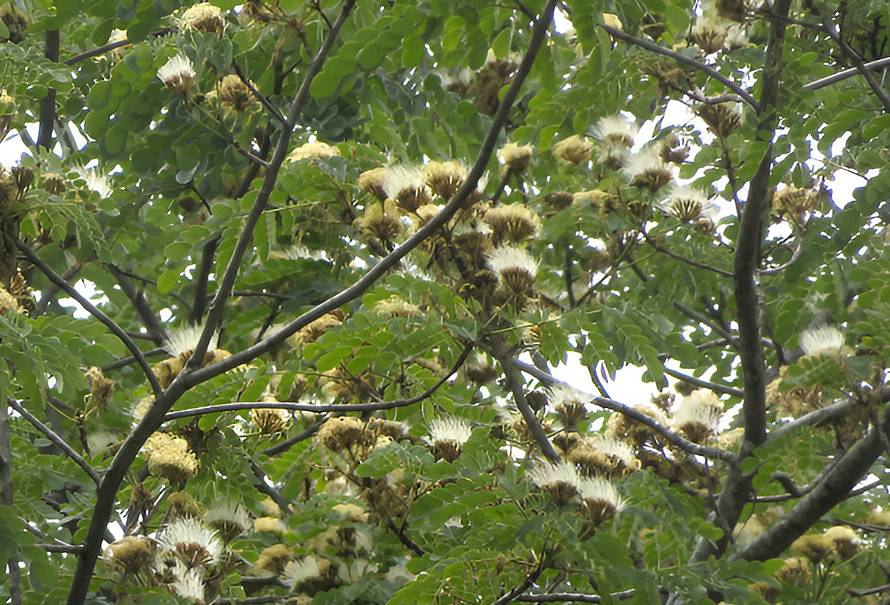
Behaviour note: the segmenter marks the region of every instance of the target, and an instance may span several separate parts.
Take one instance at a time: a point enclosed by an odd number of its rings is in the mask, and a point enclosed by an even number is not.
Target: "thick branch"
[[[214,264],[215,255],[220,241],[220,236],[217,235],[203,245],[201,262],[195,282],[195,292],[192,306],[191,321],[194,325],[198,323],[202,320],[206,309],[209,275]]]
[[[718,81],[738,95],[742,100],[758,112],[760,106],[754,98],[740,86],[714,69],[696,60],[676,52],[670,49],[634,36],[615,28],[600,23],[599,26],[615,38],[645,49],[671,58],[678,62],[692,67],[704,73]]]
[[[49,150],[51,145],[54,129],[56,117],[56,90],[53,88],[48,88],[45,97],[41,100],[39,114],[39,127],[37,141],[37,146]],[[59,57],[60,39],[60,35],[58,30],[47,30],[44,35],[45,41],[45,49],[44,56],[51,61],[58,61]]]
[[[815,487],[805,496],[784,516],[776,522],[753,542],[736,554],[735,558],[750,560],[763,560],[777,556],[835,506],[845,500],[850,492],[867,474],[884,449],[880,433],[890,431],[890,408],[884,413],[881,425],[873,427],[845,453]]]
[[[739,328],[738,348],[742,364],[745,397],[742,412],[745,430],[744,441],[738,455],[739,462],[766,440],[765,364],[761,347],[759,299],[757,284],[758,255],[761,243],[772,161],[771,140],[777,119],[776,112],[786,21],[792,0],[776,0],[772,9],[778,17],[772,18],[762,81],[757,139],[770,144],[750,184],[747,200],[742,214],[734,264],[737,317]],[[731,533],[751,492],[753,475],[743,473],[739,467],[733,467],[728,475],[718,500],[713,522],[725,532],[716,542],[703,538],[699,540],[691,558],[695,562],[707,560],[711,556],[721,556],[729,543]]]
[[[701,455],[709,458],[718,459],[733,463],[736,457],[731,452],[717,448],[699,445],[687,440],[680,435],[665,427],[649,416],[628,405],[606,398],[588,395],[592,403],[601,407],[618,412],[647,426],[660,434],[670,443],[691,454]],[[533,376],[542,382],[550,386],[561,386],[578,390],[529,364],[514,358],[513,362],[518,369]]]
[[[92,466],[63,439],[49,427],[43,423],[20,404],[13,399],[8,397],[7,401],[10,407],[11,407],[36,428],[73,461],[89,476],[96,485],[100,484],[101,478]]]
[[[850,400],[833,404],[817,409],[802,416],[790,422],[786,423],[771,431],[767,441],[771,442],[780,439],[798,429],[807,426],[815,426],[841,418],[846,415],[851,408],[859,404],[855,401]]]
[[[225,305],[230,296],[244,256],[253,238],[253,231],[266,207],[277,180],[278,174],[287,154],[293,128],[289,128],[282,131],[256,199],[247,217],[210,307],[204,329],[187,366],[185,374],[200,367],[211,338],[221,324]],[[352,9],[357,0],[344,0],[338,17],[323,44],[309,66],[300,87],[295,96],[287,118],[287,124],[296,124],[305,103],[309,100],[312,81],[321,69]]]
[[[119,338],[135,358],[145,374],[151,386],[153,392],[157,397],[162,390],[144,355],[135,343],[117,323],[96,307],[85,297],[48,266],[45,262],[40,259],[34,251],[21,241],[16,242],[19,249],[42,273],[74,299],[87,311],[104,325]]]
[[[522,416],[526,425],[534,438],[545,457],[554,462],[559,462],[561,458],[550,442],[540,422],[528,402],[525,396],[523,383],[517,362],[507,353],[503,351],[498,351],[496,357],[503,369],[507,387],[513,393],[514,401]]]

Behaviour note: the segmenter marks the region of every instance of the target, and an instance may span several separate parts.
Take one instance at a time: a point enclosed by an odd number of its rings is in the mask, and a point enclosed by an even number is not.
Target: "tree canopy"
[[[680,604],[890,603],[888,455],[890,451],[888,196],[888,4],[879,0],[211,0],[14,0],[0,3],[0,129],[4,166],[0,171],[0,598],[10,604],[503,604],[515,602]],[[611,375],[635,365],[658,393],[649,400],[614,386]]]

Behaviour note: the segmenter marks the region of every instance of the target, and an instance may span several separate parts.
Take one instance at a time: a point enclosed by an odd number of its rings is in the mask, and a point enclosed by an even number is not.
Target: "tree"
[[[0,397],[0,539],[5,603],[396,603],[890,603],[890,569],[882,558],[890,525],[886,479],[890,421],[885,371],[890,353],[886,279],[888,96],[883,74],[890,9],[879,1],[618,1],[390,2],[343,0],[84,1],[17,0],[0,5],[3,66],[0,126],[5,142],[26,150],[0,173]],[[635,364],[660,392],[649,402],[610,389],[609,374]],[[590,375],[596,395],[553,377],[560,366]],[[844,175],[857,175],[851,199],[840,199]]]

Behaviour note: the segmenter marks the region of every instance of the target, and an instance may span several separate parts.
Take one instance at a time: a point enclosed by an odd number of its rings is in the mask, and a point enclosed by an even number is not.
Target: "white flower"
[[[629,156],[624,160],[623,171],[633,185],[647,188],[653,193],[671,181],[673,176],[671,169],[663,160],[658,146],[651,145]]]
[[[603,143],[618,144],[628,148],[633,146],[634,140],[637,135],[639,130],[636,124],[618,114],[604,117],[599,120],[594,128],[594,136]]]
[[[831,326],[821,326],[809,329],[803,332],[800,337],[800,345],[805,355],[839,354],[843,348],[845,339],[843,334],[837,327]]]
[[[727,49],[732,50],[746,46],[748,42],[748,36],[743,26],[739,24],[729,26],[726,30],[726,33],[724,41],[724,45]]]
[[[409,190],[422,190],[426,188],[421,170],[411,167],[399,166],[395,166],[387,169],[383,179],[382,186],[388,198],[395,199],[402,191]]]
[[[97,431],[87,435],[87,447],[90,455],[95,456],[103,452],[113,445],[119,442],[119,438],[115,434],[105,431]]]
[[[185,354],[189,355],[194,352],[204,328],[203,324],[189,325],[170,331],[163,344],[164,350],[173,357],[178,357]],[[207,349],[208,352],[217,349],[219,332],[215,332],[211,337]]]
[[[177,564],[173,569],[173,574],[174,578],[170,585],[173,591],[178,595],[197,603],[203,604],[205,599],[204,581],[200,570],[196,568],[190,569],[177,560]]]
[[[453,442],[461,445],[465,443],[470,439],[472,430],[471,425],[463,419],[455,417],[443,417],[432,420],[429,425],[429,434],[431,442]]]
[[[180,93],[186,93],[190,89],[194,82],[196,73],[189,58],[182,54],[178,54],[167,61],[162,67],[158,69],[157,76],[166,86]]]
[[[635,458],[633,449],[627,442],[600,435],[596,435],[588,440],[588,445],[596,451],[619,460],[627,467],[632,467],[635,463]]]
[[[613,484],[609,481],[599,476],[581,480],[578,490],[582,500],[607,505],[613,509],[613,514],[619,512],[624,509],[626,505],[625,501],[621,498]]]
[[[538,270],[539,264],[525,249],[512,246],[505,246],[493,250],[488,254],[487,263],[489,268],[503,279],[506,273],[513,272],[521,272],[527,274],[533,279],[536,275]]]
[[[97,168],[87,168],[83,166],[77,166],[74,170],[81,179],[85,182],[88,189],[98,194],[103,199],[110,197],[113,191],[109,177],[99,172]]]
[[[162,549],[174,552],[188,565],[196,566],[218,562],[223,550],[222,543],[217,537],[217,533],[194,518],[184,517],[172,522],[158,534],[157,540],[159,545]]]
[[[672,189],[669,197],[664,200],[663,205],[664,209],[681,221],[688,222],[694,222],[702,218],[712,219],[717,213],[718,207],[709,201],[709,197],[699,189],[688,186],[677,186]]]
[[[321,576],[323,571],[322,567],[328,568],[329,564],[325,565],[321,564],[319,559],[311,554],[298,561],[292,561],[288,563],[284,570],[284,577],[290,582],[292,586],[297,586],[303,582]]]
[[[687,438],[696,443],[701,443],[708,439],[716,430],[718,424],[724,412],[722,403],[714,393],[707,390],[699,389],[682,399],[677,405],[672,415],[672,425],[686,433]]]
[[[553,407],[560,405],[583,405],[592,398],[578,390],[566,385],[556,385],[549,388],[548,393],[549,393],[548,400]]]
[[[209,509],[205,517],[207,524],[217,529],[226,537],[230,539],[245,531],[252,526],[251,518],[247,511],[240,504],[229,502],[221,502]]]
[[[541,488],[561,484],[572,486],[576,491],[582,483],[582,479],[575,465],[565,462],[554,463],[544,462],[528,472],[527,476],[534,484]]]

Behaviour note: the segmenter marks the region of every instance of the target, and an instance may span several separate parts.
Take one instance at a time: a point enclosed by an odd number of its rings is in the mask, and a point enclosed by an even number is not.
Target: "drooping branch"
[[[631,35],[621,30],[602,24],[598,25],[615,38],[642,48],[673,59],[679,63],[687,65],[701,71],[719,82],[731,90],[756,111],[760,111],[760,104],[746,91],[740,86],[713,68],[687,56],[683,55],[668,48]]]
[[[80,304],[83,308],[104,325],[116,336],[122,341],[125,346],[135,358],[145,374],[155,396],[159,396],[162,390],[158,381],[145,357],[133,340],[117,323],[96,307],[92,303],[51,268],[30,248],[21,241],[17,239],[16,244],[19,249],[46,277]]]
[[[669,442],[679,448],[691,454],[699,455],[714,459],[719,459],[731,463],[735,462],[735,455],[731,452],[717,448],[699,445],[687,440],[677,433],[662,425],[649,416],[628,405],[606,398],[588,395],[591,403],[622,414],[650,428],[660,434]],[[513,362],[518,369],[536,378],[549,386],[560,386],[577,390],[549,374],[544,372],[530,364],[514,359]]]
[[[256,409],[279,409],[320,414],[333,413],[366,412],[387,410],[411,406],[428,398],[451,378],[462,367],[472,350],[472,345],[467,345],[449,372],[420,394],[407,398],[388,401],[351,404],[319,404],[288,402],[238,402],[199,407],[167,413],[163,422],[215,413]]]
[[[61,437],[32,414],[13,398],[7,397],[7,403],[26,420],[30,423],[82,469],[91,479],[96,485],[100,484],[101,478],[94,468],[79,454]]]

